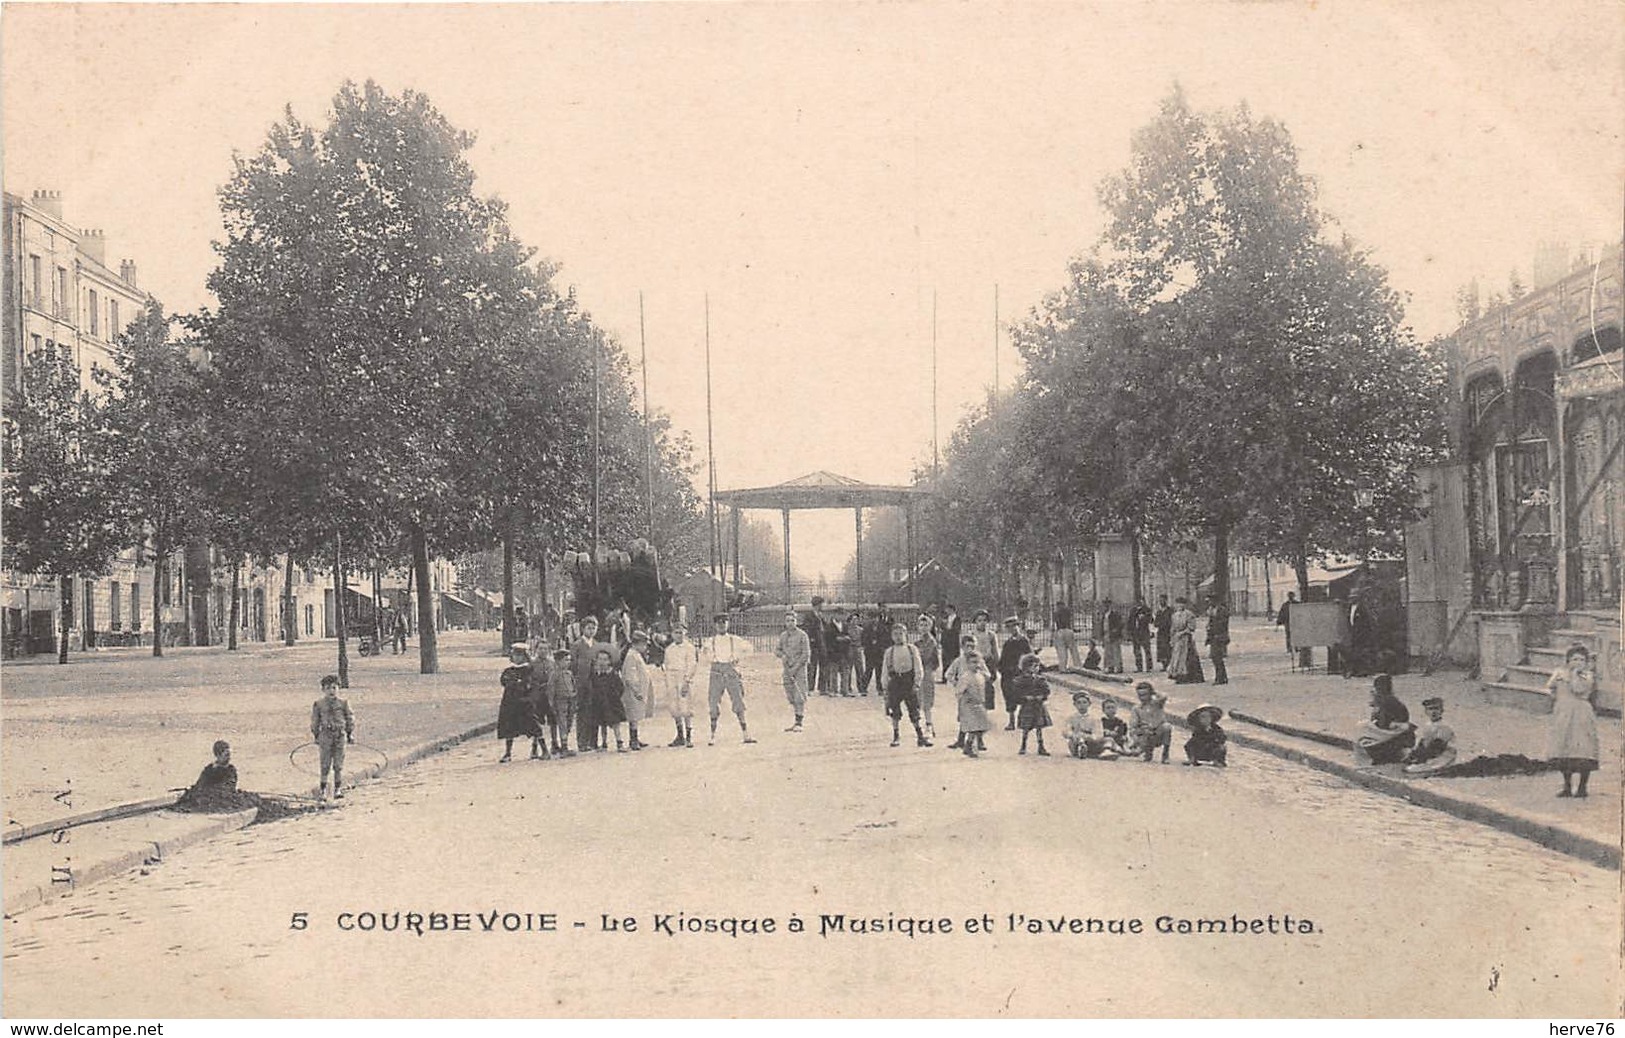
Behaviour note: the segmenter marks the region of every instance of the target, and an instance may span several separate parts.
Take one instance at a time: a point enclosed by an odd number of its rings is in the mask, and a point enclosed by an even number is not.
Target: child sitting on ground
[[[1087,650],[1083,663],[1083,669],[1090,670],[1100,670],[1102,658],[1094,638],[1086,640]]]
[[[1117,754],[1126,754],[1128,750],[1128,726],[1126,721],[1119,717],[1117,703],[1111,699],[1104,699],[1102,705],[1102,716],[1101,720],[1102,736],[1108,747]]]
[[[1090,713],[1091,701],[1087,693],[1079,691],[1072,696],[1076,713],[1067,720],[1066,737],[1070,756],[1077,759],[1096,758],[1115,758],[1116,754],[1109,749],[1106,741],[1102,736],[1099,721]]]
[[[1224,768],[1227,764],[1227,736],[1218,723],[1222,716],[1222,709],[1211,704],[1202,704],[1188,715],[1191,734],[1184,747],[1186,757],[1185,766],[1208,764]]]
[[[1422,705],[1428,716],[1428,722],[1417,731],[1417,743],[1404,760],[1404,773],[1410,775],[1427,775],[1453,764],[1457,756],[1457,751],[1453,744],[1455,736],[1453,729],[1443,723],[1444,704],[1442,698],[1432,697],[1423,700]]]
[[[1160,747],[1162,764],[1169,763],[1172,728],[1163,710],[1168,698],[1156,693],[1153,685],[1147,681],[1140,681],[1135,688],[1140,704],[1132,709],[1130,723],[1131,751],[1140,755],[1145,762],[1150,762],[1155,751]]]

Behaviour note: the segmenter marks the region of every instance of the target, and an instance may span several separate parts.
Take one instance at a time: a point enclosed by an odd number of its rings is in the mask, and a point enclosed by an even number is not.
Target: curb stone
[[[1553,825],[1473,801],[1447,794],[1377,772],[1361,769],[1248,733],[1227,730],[1228,740],[1235,745],[1265,752],[1341,778],[1353,784],[1423,807],[1443,812],[1465,820],[1485,825],[1590,863],[1617,871],[1622,867],[1622,850],[1620,846]],[[1090,687],[1092,693],[1114,699],[1121,705],[1134,706],[1132,702],[1106,688]],[[1072,675],[1059,675],[1064,684],[1083,685],[1083,681]],[[1182,719],[1170,716],[1169,721],[1177,728],[1187,728]]]
[[[142,841],[131,847],[74,872],[68,882],[30,884],[17,891],[8,891],[3,904],[4,916],[11,917],[58,897],[122,874],[133,868],[162,861],[166,856],[213,837],[242,828],[252,822],[257,812],[252,808],[219,816],[201,823],[195,828],[162,841]]]
[[[197,828],[163,841],[140,841],[136,846],[75,871],[70,882],[26,884],[16,891],[6,890],[3,906],[3,914],[9,918],[59,896],[121,874],[133,868],[163,860],[168,855],[212,837],[243,828],[253,821],[257,810],[249,809],[215,817]],[[492,721],[418,745],[397,758],[362,768],[344,786],[354,788],[360,781],[378,778],[393,768],[397,769],[472,739],[495,731],[497,725]],[[111,807],[28,826],[28,837],[18,832],[8,843],[46,834],[66,827],[114,820],[155,812],[174,803],[173,795]],[[321,787],[312,787],[313,796]]]

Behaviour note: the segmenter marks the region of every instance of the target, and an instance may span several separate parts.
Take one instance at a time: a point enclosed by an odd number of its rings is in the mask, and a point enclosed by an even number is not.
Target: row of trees
[[[1128,534],[1142,544],[1211,543],[1217,595],[1227,594],[1228,555],[1237,549],[1293,564],[1306,594],[1308,561],[1328,554],[1398,549],[1402,525],[1420,514],[1415,470],[1438,459],[1445,447],[1442,362],[1404,325],[1402,301],[1378,266],[1346,237],[1335,237],[1285,128],[1245,109],[1198,114],[1176,90],[1134,139],[1130,166],[1101,185],[1106,227],[1092,250],[1071,264],[1067,283],[1012,329],[1026,368],[1015,390],[965,419],[953,434],[927,519],[930,540],[945,562],[967,574],[1012,575],[1023,562],[1055,558],[1058,545],[1086,545],[1104,532]]]
[[[504,547],[504,557],[534,560],[588,543],[596,513],[606,545],[649,535],[670,567],[689,568],[706,558],[705,519],[693,489],[693,445],[661,415],[650,416],[648,449],[627,355],[510,231],[502,202],[477,195],[466,154],[474,139],[448,123],[421,93],[392,95],[370,82],[341,88],[326,126],[308,125],[288,111],[255,155],[240,157],[220,196],[225,232],[208,285],[217,303],[198,313],[172,319],[153,303],[119,340],[115,371],[97,372],[101,393],[81,393],[70,361],[35,358],[23,401],[7,415],[6,563],[29,573],[98,574],[121,549],[140,543],[159,565],[186,539],[203,535],[228,559],[288,561],[316,564],[334,573],[341,677],[347,668],[342,611],[347,568],[410,565],[417,588],[430,588],[429,557]],[[416,595],[422,672],[438,669],[431,597]]]

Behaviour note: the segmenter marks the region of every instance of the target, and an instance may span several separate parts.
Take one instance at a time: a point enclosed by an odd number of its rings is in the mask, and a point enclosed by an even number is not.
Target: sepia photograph
[[[162,1035],[165,1021],[304,1021],[318,1033],[427,1020],[1125,1021],[1446,1020],[1604,1023],[1623,1015],[1621,598],[1625,566],[1625,18],[1603,0],[1031,2],[9,3],[0,4],[0,434],[1,1016],[56,1027],[11,1033]]]

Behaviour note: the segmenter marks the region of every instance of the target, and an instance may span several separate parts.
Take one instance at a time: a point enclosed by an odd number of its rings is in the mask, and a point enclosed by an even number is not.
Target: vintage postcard
[[[1617,5],[1597,2],[921,3],[6,4],[0,18],[4,171],[3,730],[3,1015],[36,1020],[519,1018],[1612,1018],[1621,1015],[1621,588],[1625,581],[1624,33]]]

